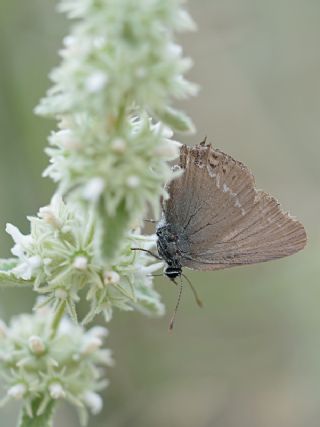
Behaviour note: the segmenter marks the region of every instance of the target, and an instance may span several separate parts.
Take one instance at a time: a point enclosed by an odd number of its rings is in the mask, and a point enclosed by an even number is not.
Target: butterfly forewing
[[[202,270],[210,270],[266,261],[290,255],[305,247],[306,235],[302,224],[290,217],[287,213],[283,212],[275,199],[266,193],[255,189],[253,176],[245,166],[219,150],[214,149],[209,145],[198,145],[194,147],[188,147],[184,145],[181,149],[180,161],[179,165],[183,172],[181,176],[172,181],[168,186],[169,199],[164,203],[164,214],[167,222],[183,227],[189,242],[189,251],[182,253],[182,266]]]

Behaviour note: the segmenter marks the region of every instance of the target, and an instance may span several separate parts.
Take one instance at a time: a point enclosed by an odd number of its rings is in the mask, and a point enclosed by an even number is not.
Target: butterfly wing
[[[200,270],[212,270],[247,264],[262,262],[291,255],[303,248],[306,242],[306,234],[303,225],[283,212],[275,199],[266,193],[255,189],[253,176],[247,167],[221,151],[213,148],[209,145],[198,145],[194,147],[182,146],[181,150],[179,167],[185,172],[179,177],[169,183],[167,190],[170,196],[168,200],[164,202],[164,212],[167,222],[177,225],[184,230],[190,245],[188,252],[182,253],[182,266]]]

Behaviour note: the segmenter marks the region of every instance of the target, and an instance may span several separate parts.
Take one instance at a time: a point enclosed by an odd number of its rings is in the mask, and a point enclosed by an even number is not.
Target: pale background
[[[153,321],[138,314],[118,313],[110,325],[111,333],[107,344],[113,349],[117,366],[108,372],[112,384],[105,394],[104,412],[90,421],[92,427],[320,427],[320,293],[319,272],[320,226],[320,166],[320,59],[319,42],[320,2],[316,0],[195,0],[189,2],[189,8],[198,25],[198,32],[179,39],[196,64],[189,77],[203,87],[198,97],[182,105],[193,118],[198,130],[192,138],[182,138],[183,142],[197,143],[206,135],[217,146],[245,163],[253,170],[258,185],[281,200],[283,206],[304,222],[309,236],[309,243],[305,251],[287,259],[260,265],[204,274],[193,272],[188,274],[205,302],[205,308],[199,311],[186,288],[173,337],[167,333],[168,317]],[[55,123],[33,116],[32,110],[49,85],[46,75],[58,61],[56,52],[67,29],[66,20],[54,12],[54,2],[41,0],[1,0],[0,10],[0,257],[8,257],[11,241],[4,231],[6,221],[13,222],[26,232],[29,228],[25,217],[47,203],[53,190],[52,183],[39,177],[48,162],[43,152],[47,136]],[[1,290],[0,313],[3,318],[31,309],[34,298],[33,292]],[[175,304],[176,290],[167,280],[159,279],[156,284],[170,312]],[[73,427],[78,425],[74,410],[62,405],[56,418],[56,426]],[[2,410],[0,426],[14,426],[18,407],[13,404]]]

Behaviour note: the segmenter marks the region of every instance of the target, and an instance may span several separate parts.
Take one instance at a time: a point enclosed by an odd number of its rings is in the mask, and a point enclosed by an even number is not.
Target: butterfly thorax
[[[168,224],[164,219],[160,221],[157,227],[156,233],[158,238],[157,243],[157,247],[159,255],[166,263],[167,265],[163,273],[169,278],[174,279],[182,274],[182,265],[181,261],[183,254],[186,250],[188,246],[188,242],[183,229],[179,229],[175,226]]]

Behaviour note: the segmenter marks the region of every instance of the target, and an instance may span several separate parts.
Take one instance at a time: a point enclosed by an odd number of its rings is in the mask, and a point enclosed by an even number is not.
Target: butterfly
[[[181,171],[181,175],[169,182],[166,188],[169,198],[162,202],[162,217],[156,228],[158,254],[166,263],[164,274],[172,280],[180,276],[184,267],[196,270],[207,271],[263,262],[292,255],[305,247],[307,239],[305,229],[301,223],[282,210],[277,200],[265,192],[255,188],[254,177],[248,168],[242,163],[204,142],[192,147],[185,145],[181,146],[179,164],[173,168]]]
[[[245,165],[204,141],[192,147],[181,145],[179,163],[174,166],[174,170],[179,170],[180,174],[166,185],[168,198],[162,200],[162,216],[156,228],[158,255],[145,251],[166,263],[164,274],[176,284],[176,278],[184,276],[191,287],[198,305],[202,304],[193,285],[182,271],[184,267],[202,271],[209,271],[269,261],[291,255],[304,248],[307,240],[305,229],[301,223],[282,210],[277,200],[264,191],[255,189],[254,176]],[[182,293],[182,279],[180,290],[169,328],[172,329]],[[139,251],[144,249],[132,248]]]

